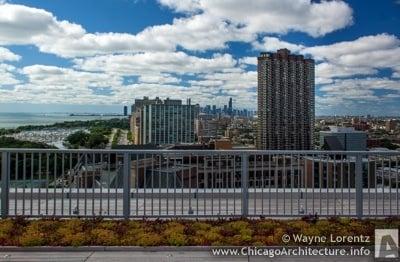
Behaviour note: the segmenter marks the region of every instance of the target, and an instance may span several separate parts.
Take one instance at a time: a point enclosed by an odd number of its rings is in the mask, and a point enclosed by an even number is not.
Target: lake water
[[[71,116],[67,113],[0,113],[0,128],[15,128],[19,126],[28,125],[46,125],[53,124],[59,122],[69,121],[86,120],[107,119],[116,118],[120,118],[123,116],[111,116],[91,115],[75,116]]]

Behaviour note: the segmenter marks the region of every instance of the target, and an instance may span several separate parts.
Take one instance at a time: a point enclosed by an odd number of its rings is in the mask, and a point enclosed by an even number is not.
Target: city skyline
[[[355,1],[328,1],[320,2],[302,1],[295,5],[290,5],[284,1],[253,2],[245,7],[238,1],[229,1],[224,4],[204,1],[101,1],[81,3],[74,1],[55,2],[49,1],[16,1],[0,1],[0,112],[121,112],[124,105],[130,105],[135,99],[145,96],[186,100],[190,98],[193,104],[224,106],[232,96],[235,108],[256,109],[257,99],[256,87],[257,83],[256,58],[262,51],[275,51],[280,48],[287,48],[296,54],[301,54],[316,60],[316,115],[399,115],[400,93],[400,44],[397,14],[400,8],[398,1],[386,1],[363,3]]]

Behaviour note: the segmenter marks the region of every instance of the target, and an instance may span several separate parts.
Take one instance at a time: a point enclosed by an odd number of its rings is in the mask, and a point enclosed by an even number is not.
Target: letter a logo
[[[378,258],[398,258],[399,256],[399,238],[398,229],[376,229],[375,232],[375,257]]]

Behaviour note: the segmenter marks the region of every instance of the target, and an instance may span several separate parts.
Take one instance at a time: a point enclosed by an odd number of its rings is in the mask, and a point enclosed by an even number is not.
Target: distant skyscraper
[[[156,144],[160,145],[165,144],[194,143],[195,141],[195,120],[198,115],[198,105],[191,105],[190,99],[187,100],[187,104],[183,105],[181,100],[172,100],[170,99],[162,100],[158,98],[154,99],[149,99],[146,97],[143,99],[135,99],[135,111],[132,115],[131,124],[131,129],[134,139],[134,144]]]
[[[281,49],[274,53],[262,53],[258,58],[258,120],[257,149],[285,150],[308,150],[313,148],[314,108],[314,60],[310,59],[306,59],[301,55],[292,55],[288,49]]]
[[[124,116],[127,116],[128,114],[128,107],[126,106],[124,106]]]
[[[228,113],[231,117],[233,112],[232,98],[229,99],[228,109]]]

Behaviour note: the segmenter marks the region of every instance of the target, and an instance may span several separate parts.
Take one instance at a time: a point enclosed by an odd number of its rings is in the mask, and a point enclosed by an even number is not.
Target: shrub
[[[262,220],[257,223],[256,224],[256,231],[259,232],[259,231],[263,233],[273,233],[273,230],[280,225],[278,222],[271,220]]]
[[[49,233],[54,232],[54,228],[55,224],[54,221],[43,220],[39,220],[37,221],[32,221],[26,228],[25,232],[21,235],[19,239],[19,243],[23,246],[40,246],[47,245],[53,243],[52,239],[56,238]]]
[[[223,235],[227,238],[226,240],[233,245],[243,245],[248,244],[250,243],[252,238],[253,232],[252,228],[250,226],[249,222],[242,220],[238,220],[236,221],[232,221],[228,223],[223,226]]]
[[[320,231],[319,231],[317,227],[307,227],[309,228],[305,228],[302,232],[304,235],[309,236],[320,236],[322,235]]]
[[[295,232],[292,233],[297,233],[301,232],[310,227],[310,224],[307,222],[302,220],[298,220],[296,221],[290,221],[286,223],[286,227],[291,230]]]
[[[60,235],[60,239],[59,241],[60,245],[67,246],[78,246],[85,245],[89,244],[90,238],[86,231],[85,221],[77,219],[71,219],[69,220],[63,220],[63,225],[58,230],[58,234]]]
[[[220,233],[220,229],[218,228],[212,228],[212,229],[205,231],[204,232],[204,238],[206,241],[206,243],[211,243],[219,242],[223,240],[223,238]]]
[[[244,230],[247,230],[249,226],[249,223],[247,221],[237,220],[239,221],[234,221],[227,224],[227,228],[231,229],[233,232],[238,233],[239,233]]]
[[[215,227],[211,228],[211,226],[209,227],[205,227],[196,225],[195,235],[190,238],[190,240],[192,245],[221,245],[218,243],[222,243],[223,239],[222,235],[220,233],[220,227]],[[199,229],[202,228],[204,229]]]
[[[119,245],[119,240],[117,235],[114,231],[107,229],[97,228],[99,229],[93,229],[91,232],[91,238],[94,244],[97,245],[101,245],[110,246]]]
[[[168,223],[164,232],[164,236],[167,243],[168,244],[174,246],[182,246],[186,244],[186,237],[184,233],[185,229],[185,226],[177,222],[173,221]]]
[[[281,228],[277,228],[274,230],[273,239],[273,243],[278,244],[282,244],[282,237],[285,233],[285,230]]]
[[[0,220],[0,245],[4,246],[5,245],[12,245],[11,242],[12,242],[10,238],[13,234],[12,234],[14,230],[14,224],[13,220],[9,219],[4,219],[6,220]]]
[[[372,236],[375,228],[395,228],[400,222],[394,218],[383,220],[358,220],[345,218],[313,221],[291,220],[282,221],[272,220],[235,220],[227,221],[221,220],[200,222],[196,221],[163,221],[159,220],[149,221],[82,220],[78,219],[62,220],[25,220],[21,218],[0,220],[0,245],[41,246],[47,245],[58,246],[109,245],[129,245],[150,246],[169,245],[173,246],[194,245],[218,246],[225,245],[270,245],[295,244],[292,242],[283,244],[281,239],[283,234],[296,234],[301,233],[308,236],[318,236],[359,235]]]
[[[34,230],[27,230],[26,233],[25,233],[20,237],[19,242],[21,246],[42,246],[46,245],[46,239],[45,234]]]
[[[211,229],[212,226],[210,224],[203,222],[197,222],[199,221],[195,222],[190,226],[196,231],[200,230],[205,231]]]
[[[100,221],[96,227],[102,229],[110,230],[114,230],[119,223],[119,221],[115,221],[109,220],[107,221]]]
[[[164,243],[162,243],[162,238],[159,234],[151,233],[141,233],[140,235],[139,233],[137,240],[135,244],[139,246],[157,246]]]
[[[57,245],[60,237],[57,233],[58,232],[59,222],[55,220],[36,220],[30,222],[26,228],[25,232],[23,232],[19,239],[20,244],[24,246],[32,246],[53,245]]]
[[[90,240],[87,234],[82,232],[77,233],[71,234],[71,233],[64,235],[62,239],[60,244],[66,246],[73,246],[75,247],[80,246],[89,245],[89,240]]]
[[[145,234],[147,229],[147,231],[151,231],[151,228],[145,227],[141,222],[135,221],[128,221],[125,226],[126,226],[126,230],[122,236],[121,241],[121,245],[126,245],[130,246],[135,245],[142,245],[140,244],[136,244],[139,238]],[[146,238],[144,241],[143,239],[143,243],[147,242]],[[143,245],[146,246],[148,245]]]

